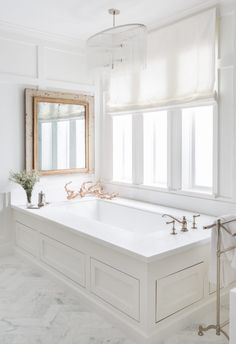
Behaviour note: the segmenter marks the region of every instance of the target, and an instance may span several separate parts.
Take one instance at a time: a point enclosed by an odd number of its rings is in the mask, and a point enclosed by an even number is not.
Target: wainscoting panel
[[[86,263],[86,259],[85,254],[59,242],[51,239],[46,236],[42,235],[41,242],[41,260],[48,265],[52,267],[62,273],[67,277],[84,287],[86,279],[86,269],[85,265]]]
[[[92,258],[91,261],[91,291],[99,297],[116,308],[128,315],[136,320],[139,320],[139,306],[140,302],[139,299],[140,295],[139,284],[139,280],[128,275],[103,263]]]
[[[89,76],[86,67],[86,61],[85,56],[79,53],[71,51],[67,51],[49,48],[44,48],[44,70],[45,76],[44,74],[46,80],[65,81],[74,83],[78,82],[86,84],[90,83]]]
[[[0,52],[1,50],[0,59],[0,73],[8,73],[14,75],[30,77],[37,77],[37,46],[29,43],[21,42],[0,37]]]
[[[38,235],[37,231],[18,222],[16,222],[16,245],[32,255],[32,256],[37,257],[39,252],[38,245]]]
[[[157,322],[187,307],[200,300],[204,297],[204,265],[205,264],[201,263],[196,265],[165,277],[160,279],[156,281],[156,322]]]

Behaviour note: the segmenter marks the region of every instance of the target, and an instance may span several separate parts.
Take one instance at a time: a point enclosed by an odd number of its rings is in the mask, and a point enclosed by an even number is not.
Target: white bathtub
[[[214,218],[204,215],[197,219],[198,225],[198,230],[192,230],[192,213],[182,210],[164,207],[137,201],[124,199],[120,198],[112,201],[107,201],[90,198],[76,201],[53,204],[39,210],[26,210],[30,215],[51,220],[78,231],[82,234],[89,236],[94,240],[99,240],[108,246],[111,245],[118,250],[124,249],[129,255],[134,255],[141,260],[149,261],[161,258],[165,255],[173,254],[180,250],[185,250],[205,242],[209,240],[210,232],[202,229],[203,225],[212,222]],[[166,225],[167,219],[161,218],[164,213],[170,214],[181,219],[183,215],[187,216],[189,232],[185,233],[180,231],[180,224],[176,223],[178,235],[174,236],[170,235],[171,229],[171,225]]]
[[[108,201],[93,199],[91,200],[85,200],[71,204],[67,205],[63,205],[61,208],[67,212],[74,215],[96,221],[100,222],[100,223],[114,227],[118,227],[124,230],[134,233],[146,235],[155,232],[166,229],[164,225],[165,221],[161,217],[159,212],[153,212],[142,209],[135,208],[135,203],[133,206],[125,204],[124,200],[119,202],[113,201]]]
[[[209,255],[209,240],[210,232],[202,229],[203,225],[211,223],[214,219],[208,216],[202,215],[198,220],[198,229],[191,229],[192,214],[183,210],[167,208],[160,206],[131,200],[119,199],[108,201],[87,198],[76,201],[68,201],[50,205],[39,210],[30,210],[17,206],[13,207],[16,232],[16,251],[28,257],[70,284],[76,286],[76,290],[95,304],[124,328],[134,338],[136,343],[156,343],[168,333],[168,324],[175,322],[180,326],[188,321],[188,316],[208,302],[209,288],[207,275]],[[170,235],[170,226],[166,225],[166,219],[161,217],[165,212],[181,219],[183,215],[187,216],[189,232],[185,233],[180,231],[180,225],[176,224],[178,235]]]

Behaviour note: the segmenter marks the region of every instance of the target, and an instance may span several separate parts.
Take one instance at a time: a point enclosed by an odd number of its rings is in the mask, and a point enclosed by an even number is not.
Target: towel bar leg
[[[198,329],[198,334],[199,336],[203,336],[204,334],[204,332],[206,332],[212,329],[216,330],[217,331],[216,335],[218,335],[218,336],[222,334],[229,340],[229,336],[220,326],[220,329],[218,329],[216,325],[210,325],[206,327],[203,327],[201,324]]]
[[[217,220],[217,250],[216,254],[217,264],[217,271],[216,292],[216,325],[210,325],[204,328],[201,324],[198,329],[198,334],[199,336],[203,336],[205,332],[212,329],[216,330],[216,335],[220,337],[221,333],[229,340],[229,336],[228,335],[222,328],[223,327],[220,322],[221,320],[221,295],[220,291],[221,285],[221,224],[220,220]]]
[[[221,227],[220,220],[217,220],[217,251],[216,253],[217,257],[217,277],[216,296],[216,334],[219,335],[220,335],[221,329],[220,323],[221,315],[221,296],[220,292],[221,284],[221,258],[220,260],[221,252]]]

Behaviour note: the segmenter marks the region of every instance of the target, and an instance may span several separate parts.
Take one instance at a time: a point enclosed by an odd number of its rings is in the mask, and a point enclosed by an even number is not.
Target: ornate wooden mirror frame
[[[64,174],[71,173],[92,173],[94,168],[94,97],[86,95],[65,93],[31,89],[25,89],[25,167],[27,171],[33,170],[38,170],[38,122],[36,109],[38,102],[42,102],[66,104],[77,104],[85,107],[85,167],[83,168],[55,169],[38,171],[42,175]]]

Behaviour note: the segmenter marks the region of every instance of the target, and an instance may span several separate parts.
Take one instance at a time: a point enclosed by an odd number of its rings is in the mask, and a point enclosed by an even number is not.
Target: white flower
[[[9,180],[10,180],[20,185],[21,185],[24,190],[32,191],[34,187],[34,186],[39,180],[39,176],[37,171],[32,171],[28,172],[26,171],[22,171],[20,172],[10,172],[10,175]]]

